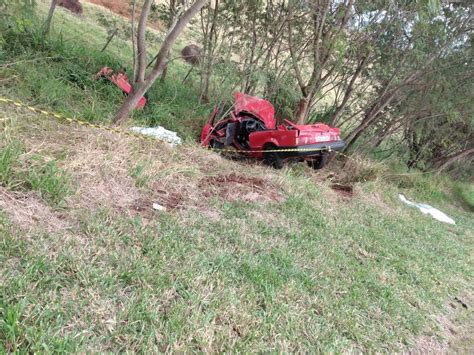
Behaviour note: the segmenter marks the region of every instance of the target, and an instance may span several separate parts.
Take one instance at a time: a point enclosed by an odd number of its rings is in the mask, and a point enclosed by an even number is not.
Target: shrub
[[[382,162],[377,162],[360,156],[356,154],[354,154],[349,157],[344,157],[344,161],[339,171],[339,174],[336,182],[346,185],[349,185],[360,182],[374,181],[384,176],[388,169],[387,165]]]

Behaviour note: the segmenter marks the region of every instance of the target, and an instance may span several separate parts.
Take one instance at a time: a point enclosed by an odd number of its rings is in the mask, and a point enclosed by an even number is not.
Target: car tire
[[[283,160],[278,152],[264,152],[264,158],[263,160],[265,164],[274,168],[275,169],[282,169],[284,165],[284,161]],[[263,149],[266,150],[273,150],[277,148],[276,146],[272,145],[271,146],[267,146]]]
[[[328,160],[328,154],[323,154],[318,157],[312,160],[308,160],[307,163],[312,169],[317,170],[322,169],[326,164]]]
[[[224,144],[213,139],[213,140],[210,141],[209,146],[212,149],[222,149],[224,146]]]

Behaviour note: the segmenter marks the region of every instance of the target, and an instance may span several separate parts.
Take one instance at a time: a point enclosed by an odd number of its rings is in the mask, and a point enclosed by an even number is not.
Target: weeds
[[[474,187],[472,184],[457,182],[456,184],[455,182],[453,189],[453,193],[456,199],[461,202],[461,203],[466,209],[472,211],[470,212],[474,212]]]
[[[10,190],[26,191],[30,190],[34,191],[38,191],[43,199],[56,208],[64,207],[64,203],[67,197],[72,194],[71,182],[67,173],[58,167],[56,161],[52,161],[46,162],[42,156],[34,156],[26,162],[22,157],[23,151],[22,146],[18,140],[14,139],[1,148],[0,153],[0,185]]]
[[[382,162],[376,162],[362,157],[355,154],[348,158],[343,158],[344,160],[340,169],[336,182],[345,185],[351,185],[355,183],[364,183],[370,181],[374,181],[382,178],[387,171],[387,166]],[[335,164],[341,164],[341,162],[335,162]]]
[[[16,174],[15,169],[18,164],[19,159],[22,153],[20,142],[17,140],[13,140],[1,148],[0,149],[0,185],[8,188],[12,188],[18,184],[18,182],[16,179]]]
[[[132,177],[135,181],[135,186],[139,188],[146,188],[151,178],[145,171],[146,167],[145,163],[140,163],[135,166],[135,167],[130,173]]]
[[[66,199],[72,193],[70,179],[66,172],[58,167],[56,161],[52,161],[44,163],[40,157],[35,157],[40,160],[40,165],[32,169],[30,169],[25,178],[25,182],[31,190],[39,191],[42,197],[53,206],[62,207]]]

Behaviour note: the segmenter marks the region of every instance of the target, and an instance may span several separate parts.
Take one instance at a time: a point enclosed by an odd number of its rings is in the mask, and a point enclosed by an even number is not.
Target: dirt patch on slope
[[[104,7],[117,14],[127,18],[127,19],[131,19],[132,15],[132,8],[130,4],[130,1],[126,0],[87,0],[87,2],[95,4]],[[153,21],[149,21],[148,25],[158,30],[162,30],[163,26],[159,20],[155,20]],[[141,5],[138,4],[136,7],[136,12],[135,17],[138,21],[140,14]]]
[[[234,173],[227,175],[221,175],[205,177],[199,183],[199,187],[202,191],[203,196],[207,198],[217,196],[228,201],[263,202],[278,202],[282,201],[283,197],[277,186],[276,186],[271,182],[262,178],[245,176]]]
[[[69,125],[66,130],[61,123],[51,120],[29,122],[28,134],[20,133],[21,140],[29,154],[37,154],[41,156],[48,156],[67,155],[58,164],[70,175],[74,194],[68,198],[67,205],[69,211],[79,209],[96,210],[104,208],[128,215],[137,214],[128,207],[140,196],[140,192],[130,174],[130,167],[134,165],[130,147],[132,139],[107,132]],[[38,198],[43,205],[47,205]]]
[[[269,180],[261,178],[242,175],[235,173],[230,173],[213,176],[207,176],[203,177],[196,182],[188,180],[179,181],[179,178],[160,181],[155,182],[148,193],[138,198],[129,205],[132,210],[137,212],[146,218],[152,218],[155,212],[152,206],[156,203],[166,208],[167,211],[197,210],[202,214],[208,217],[212,220],[218,220],[221,212],[212,206],[212,198],[215,197],[219,199],[234,202],[242,201],[251,203],[256,202],[260,203],[279,202],[283,200],[284,196],[279,190],[278,186]]]
[[[162,143],[152,143],[99,130],[93,130],[80,126],[68,125],[66,130],[60,122],[52,120],[25,120],[25,116],[17,134],[29,155],[46,156],[52,159],[58,156],[62,157],[57,164],[69,174],[74,194],[68,198],[65,216],[69,223],[75,223],[76,212],[83,210],[95,211],[103,209],[126,216],[140,216],[146,220],[155,219],[157,212],[153,208],[154,203],[166,207],[166,211],[177,211],[193,210],[216,221],[221,217],[220,205],[222,200],[234,202],[240,201],[261,204],[279,202],[285,198],[281,183],[271,172],[251,167],[241,174],[242,166],[195,147],[184,145],[178,148],[172,148]],[[39,196],[35,196],[35,201],[47,210],[55,213]],[[57,226],[59,222],[45,215],[43,219]]]
[[[435,319],[438,329],[439,334],[433,335],[423,335],[416,338],[414,348],[409,351],[413,353],[442,353],[446,354],[451,353],[474,353],[474,322],[473,299],[472,295],[465,294],[461,297],[455,297],[448,303],[446,314],[438,316]]]
[[[352,185],[344,185],[335,183],[331,185],[331,189],[337,192],[342,198],[346,199],[350,199],[352,198],[354,194],[353,187]]]
[[[125,17],[129,17],[131,14],[131,9],[130,2],[127,0],[87,0],[87,2],[102,6],[110,10],[115,13]]]
[[[57,4],[59,6],[63,7],[67,9],[75,14],[80,15],[83,13],[83,9],[81,4],[80,4],[79,0],[59,0]]]
[[[66,229],[70,226],[64,215],[54,210],[43,202],[36,192],[32,192],[24,193],[12,192],[0,186],[0,207],[17,226],[26,231],[39,228],[48,232],[53,232]]]

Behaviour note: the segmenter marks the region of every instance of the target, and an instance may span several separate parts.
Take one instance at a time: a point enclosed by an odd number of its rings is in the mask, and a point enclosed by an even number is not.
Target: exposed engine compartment
[[[248,149],[250,148],[249,141],[249,135],[254,132],[258,131],[262,131],[266,130],[264,124],[259,120],[250,116],[244,116],[239,123],[239,127],[237,129],[236,139],[239,144]]]

